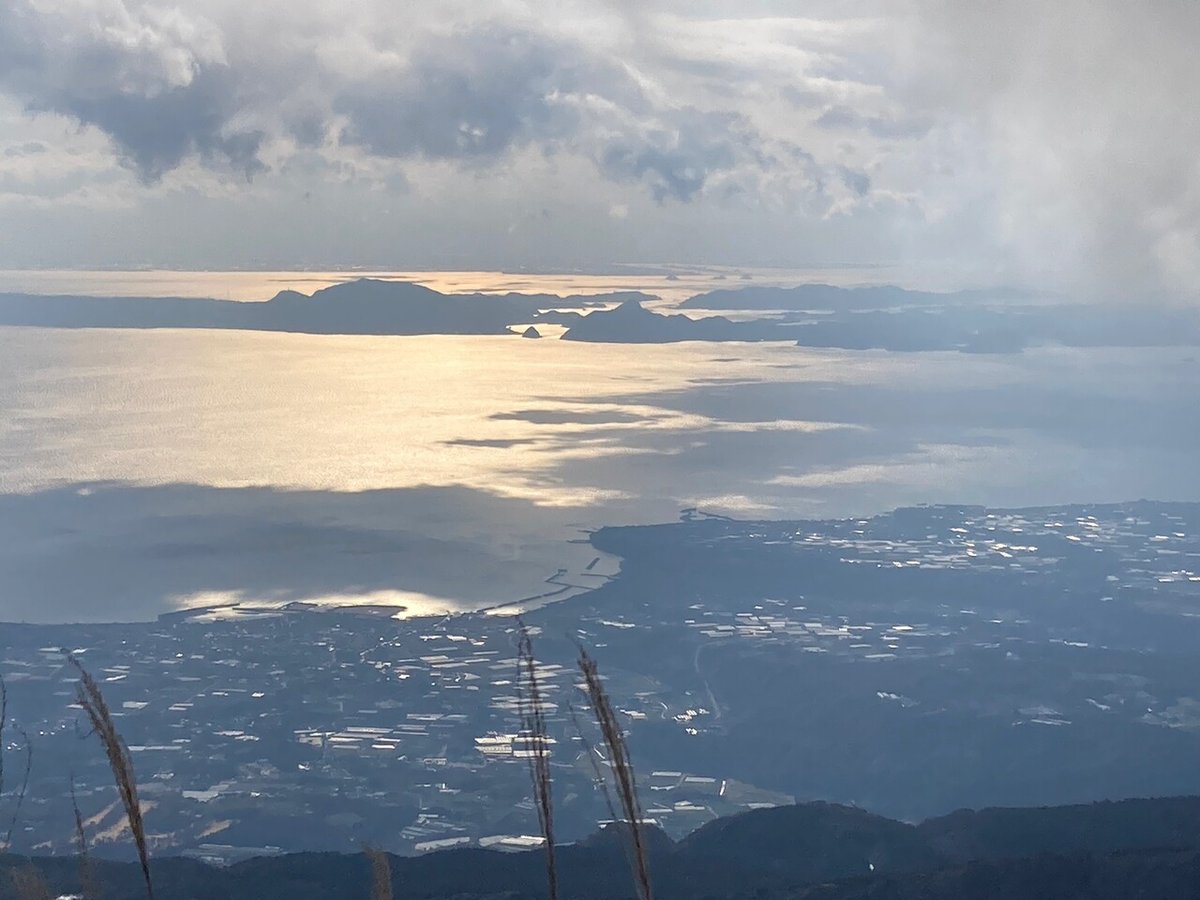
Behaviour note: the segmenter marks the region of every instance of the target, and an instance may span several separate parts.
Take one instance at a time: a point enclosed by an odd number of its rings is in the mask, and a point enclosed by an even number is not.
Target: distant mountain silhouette
[[[765,310],[763,317],[737,321],[718,315],[701,317],[653,312],[640,305],[651,296],[637,292],[615,292],[601,295],[445,294],[412,282],[360,279],[318,290],[310,296],[286,289],[265,303],[175,298],[113,298],[0,294],[0,325],[76,328],[210,328],[329,334],[413,335],[422,334],[515,334],[514,326],[565,325],[564,340],[617,343],[665,343],[687,341],[781,341],[814,348],[861,350],[1015,353],[1035,344],[1054,343],[1070,346],[1180,346],[1200,343],[1200,309],[1156,309],[1153,316],[1130,306],[1031,303],[995,292],[927,293],[886,286],[849,289],[814,283],[793,288],[744,287],[699,294],[680,305],[687,310]]]
[[[1011,290],[936,292],[912,290],[890,285],[873,285],[853,287],[843,287],[820,283],[811,283],[792,287],[756,286],[720,289],[693,296],[681,304],[681,308],[720,310],[787,310],[794,311],[817,310],[882,309],[916,306],[942,306],[961,303],[977,303],[1002,299],[1015,299],[1023,295]]]
[[[495,298],[478,295],[446,295],[417,284],[364,279],[318,290],[310,297],[291,291],[280,292],[266,304],[264,313],[268,320],[284,324],[289,331],[332,333],[343,331],[374,334],[480,334],[505,334],[515,318],[536,314],[536,306],[525,298]]]
[[[952,351],[971,353],[1016,353],[1036,344],[1062,344],[1068,346],[1179,346],[1200,343],[1200,312],[1191,309],[1162,310],[1149,317],[1137,310],[1073,304],[1035,305],[991,301],[981,294],[935,295],[890,288],[860,288],[853,291],[822,285],[808,285],[815,290],[750,287],[719,291],[685,300],[681,308],[782,309],[768,317],[734,321],[720,315],[695,318],[686,315],[654,313],[632,299],[611,310],[544,313],[543,319],[567,326],[563,340],[616,343],[664,343],[688,341],[788,341],[809,348],[903,352]],[[800,312],[811,307],[837,307],[822,312]]]
[[[745,341],[788,340],[789,336],[779,330],[778,323],[769,321],[749,322],[734,322],[724,317],[718,316],[694,319],[682,314],[659,314],[646,309],[636,300],[627,300],[614,309],[593,311],[586,315],[569,315],[559,320],[570,326],[561,339],[566,340],[614,343],[666,343],[688,341]]]
[[[624,292],[595,296],[452,294],[445,294],[412,282],[359,279],[318,290],[311,296],[285,289],[267,302],[239,302],[209,299],[46,296],[15,294],[0,295],[0,324],[48,327],[163,328],[237,329],[328,334],[508,334],[513,323],[528,323],[544,309],[581,309],[636,297],[649,300],[647,295]]]
[[[788,326],[800,346],[843,349],[880,349],[894,351],[927,351],[948,350],[979,353],[1013,353],[1035,344],[1054,343],[1069,346],[1179,346],[1200,342],[1200,313],[1191,308],[1155,308],[1153,316],[1133,305],[1071,303],[1009,289],[960,291],[945,293],[910,290],[894,286],[841,287],[816,283],[789,287],[746,287],[716,290],[688,298],[679,308],[691,310],[759,310],[785,313],[777,322]]]
[[[1194,898],[1200,879],[1200,796],[1126,801],[1052,808],[998,809],[956,813],[913,826],[836,804],[814,803],[754,811],[710,822],[677,844],[650,827],[646,839],[655,894],[661,900],[759,898],[763,900],[910,900],[1024,900],[1028,898]],[[255,859],[220,870],[180,857],[157,859],[152,867],[161,896],[211,900],[318,900],[361,900],[369,895],[369,865],[362,855],[303,853]],[[395,897],[485,900],[545,897],[544,859],[541,851],[511,853],[465,848],[391,860]],[[585,841],[557,848],[562,897],[610,900],[632,896],[619,830],[611,826]],[[131,900],[144,895],[136,864],[92,860],[93,879],[108,900]],[[75,860],[58,857],[31,860],[59,895],[77,890],[78,869]],[[0,854],[0,899],[14,896],[7,870],[29,865],[27,858]]]

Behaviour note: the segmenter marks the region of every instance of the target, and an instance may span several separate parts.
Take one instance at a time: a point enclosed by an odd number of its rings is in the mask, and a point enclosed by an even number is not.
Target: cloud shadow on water
[[[29,494],[0,495],[0,621],[91,621],[144,620],[179,607],[183,598],[211,596],[275,602],[396,592],[450,599],[449,608],[472,609],[516,600],[554,589],[543,581],[579,556],[585,566],[591,549],[565,543],[562,509],[544,510],[532,503],[465,488],[419,488],[347,492],[264,488],[220,488],[188,484],[149,486],[107,483],[65,486]]]
[[[697,383],[681,388],[568,396],[536,395],[441,435],[439,450],[464,456],[444,472],[460,486],[384,488],[360,491],[113,482],[74,484],[0,496],[0,622],[146,619],[200,597],[284,601],[328,597],[444,597],[438,608],[474,609],[550,592],[546,580],[561,568],[575,574],[594,557],[587,545],[566,543],[586,527],[673,520],[685,505],[752,517],[850,516],[924,502],[982,503],[995,506],[1153,499],[1200,500],[1200,472],[1193,463],[1200,425],[1193,397],[1198,363],[1158,352],[1148,365],[1144,354],[1065,354],[986,361],[955,355],[912,357],[803,356],[799,369],[821,366],[821,381]],[[370,454],[350,458],[375,478]],[[27,451],[17,443],[10,459]]]
[[[554,475],[568,484],[579,480],[649,496],[667,493],[682,502],[708,500],[748,514],[862,514],[919,502],[973,502],[1004,506],[1056,502],[1117,501],[1141,497],[1182,500],[1200,496],[1200,477],[1189,461],[1200,440],[1200,419],[1192,399],[1197,365],[1189,360],[1140,381],[1123,378],[1120,366],[1062,374],[1064,359],[1026,361],[994,373],[950,366],[941,378],[875,377],[870,383],[782,382],[697,383],[678,389],[605,396],[596,400],[612,407],[660,410],[660,427],[646,427],[645,421],[585,431],[594,453],[571,453],[576,434],[548,436],[546,449],[560,452]],[[525,409],[520,415],[528,420],[545,419],[552,410]],[[825,423],[841,427],[808,429],[805,423]]]

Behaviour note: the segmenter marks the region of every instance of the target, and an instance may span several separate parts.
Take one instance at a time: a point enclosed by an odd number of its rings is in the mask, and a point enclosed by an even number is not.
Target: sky
[[[1200,91],[1193,54],[1200,37],[1200,4],[1185,0],[1138,4],[1102,0],[1004,3],[699,0],[495,0],[359,0],[5,0],[0,6],[0,268],[158,266],[189,268],[344,266],[602,270],[627,263],[790,267],[898,265],[954,273],[964,284],[1020,284],[1109,299],[1195,301],[1200,293]]]

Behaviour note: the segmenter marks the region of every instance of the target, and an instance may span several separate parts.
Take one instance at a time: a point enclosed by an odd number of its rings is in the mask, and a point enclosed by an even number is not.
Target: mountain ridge
[[[1131,879],[1146,879],[1153,890],[1140,896],[1179,898],[1200,872],[1200,796],[1138,799],[1056,807],[1000,808],[956,812],[911,825],[854,807],[818,802],[750,811],[710,822],[677,843],[653,832],[647,842],[657,898],[738,898],[848,900],[960,897],[964,900],[1007,900],[1030,896],[1081,897],[1126,897]],[[153,862],[160,895],[198,900],[357,898],[368,896],[370,867],[362,855],[311,852],[250,859],[222,869],[184,857],[166,857]],[[455,898],[469,900],[544,896],[544,857],[540,850],[510,853],[478,848],[456,848],[413,857],[390,857],[395,895],[401,898]],[[602,832],[582,842],[556,848],[564,897],[619,899],[632,895],[620,842]],[[135,864],[93,859],[93,875],[110,900],[138,897],[141,889]],[[57,892],[71,891],[77,874],[73,859],[0,856],[0,870],[34,864]],[[0,900],[13,897],[8,878],[0,878]]]
[[[653,299],[647,294],[625,291],[599,295],[499,294],[445,294],[415,282],[359,279],[325,287],[307,295],[287,288],[262,303],[200,298],[97,297],[60,295],[0,294],[0,325],[64,328],[197,328],[327,334],[411,335],[424,334],[510,334],[509,325],[534,321],[544,309],[582,309],[632,299]]]

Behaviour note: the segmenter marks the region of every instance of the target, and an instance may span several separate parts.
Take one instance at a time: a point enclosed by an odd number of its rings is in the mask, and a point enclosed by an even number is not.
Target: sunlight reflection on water
[[[583,506],[624,492],[586,483],[566,483],[547,474],[566,459],[617,456],[634,451],[609,438],[615,423],[661,432],[819,430],[840,427],[835,423],[783,419],[733,423],[648,405],[605,403],[605,397],[678,390],[707,377],[760,382],[838,378],[836,362],[777,345],[745,345],[734,362],[713,362],[713,347],[700,344],[648,346],[586,344],[472,336],[322,336],[243,332],[2,329],[9,352],[0,367],[4,417],[2,491],[27,491],[66,481],[128,480],[143,483],[191,482],[218,486],[266,485],[334,490],[425,485],[465,485],[546,505]]]
[[[1192,454],[1200,424],[1178,410],[1194,409],[1195,349],[1097,350],[1039,349],[1015,355],[814,351],[783,344],[606,345],[484,336],[374,337],[187,330],[61,330],[0,327],[0,501],[25,519],[0,523],[0,620],[140,617],[221,596],[278,602],[308,599],[402,602],[416,610],[476,608],[595,585],[614,561],[581,575],[596,553],[578,540],[582,527],[673,520],[684,506],[763,517],[865,514],[916,501],[1004,504],[1198,497]],[[88,507],[72,486],[106,481]],[[154,485],[187,487],[181,492],[134,494]],[[163,522],[182,531],[164,545]],[[81,571],[79,582],[62,580],[72,564]],[[143,573],[160,587],[137,591]],[[97,573],[115,568],[122,576],[105,582]]]

